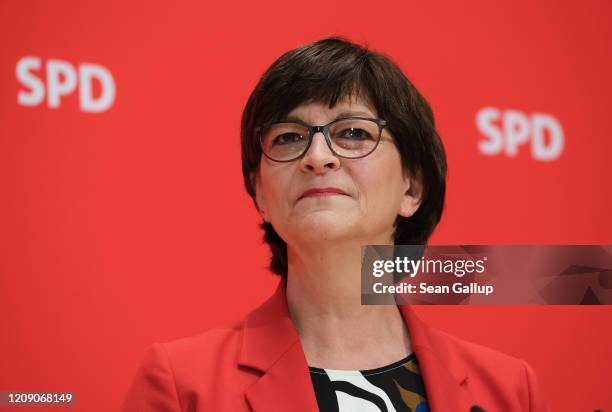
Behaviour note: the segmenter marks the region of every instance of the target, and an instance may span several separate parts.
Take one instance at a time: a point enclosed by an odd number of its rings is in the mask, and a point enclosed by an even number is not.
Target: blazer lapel
[[[252,369],[260,375],[259,379],[246,390],[246,398],[253,411],[258,412],[294,411],[299,412],[317,412],[318,407],[305,356],[298,335],[288,309],[286,297],[286,280],[282,277],[274,294],[260,306],[251,312],[246,318],[243,331],[243,341],[238,358],[239,366]],[[471,394],[467,388],[468,377],[464,367],[457,357],[449,341],[434,333],[416,315],[410,305],[398,305],[409,333],[412,347],[417,357],[424,382],[431,411],[469,411],[475,403]]]
[[[290,316],[286,299],[286,280],[282,278],[273,296],[247,316],[243,334],[243,343],[238,360],[239,365],[253,369],[261,374],[260,378],[245,391],[247,400],[254,412],[282,411],[311,412],[319,411],[306,360],[297,331]]]
[[[464,365],[456,355],[454,349],[447,338],[443,337],[437,333],[433,333],[427,325],[417,317],[410,305],[397,305],[403,316],[410,336],[412,348],[416,355],[425,385],[430,410],[434,412],[441,411],[470,411],[471,407],[477,404],[468,388],[468,376]]]
[[[307,412],[319,411],[307,365],[301,346],[298,342],[282,355],[276,363],[254,384],[247,389],[246,397],[254,412],[284,412],[288,411]]]

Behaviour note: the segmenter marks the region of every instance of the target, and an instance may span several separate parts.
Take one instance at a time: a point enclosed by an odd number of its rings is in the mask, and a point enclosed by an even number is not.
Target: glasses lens
[[[370,120],[356,119],[343,119],[330,125],[329,130],[330,138],[334,151],[339,155],[344,157],[353,158],[361,157],[366,155],[373,151],[377,144],[380,137],[380,126],[375,122]]]
[[[266,155],[275,160],[282,161],[290,160],[299,157],[304,151],[308,144],[308,128],[299,123],[275,123],[262,132],[262,149]]]

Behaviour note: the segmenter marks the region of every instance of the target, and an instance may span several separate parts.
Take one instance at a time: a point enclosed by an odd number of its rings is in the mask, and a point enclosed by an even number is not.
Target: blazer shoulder
[[[196,335],[188,336],[158,344],[164,348],[171,363],[175,369],[183,372],[188,371],[192,371],[205,370],[207,365],[219,365],[223,363],[232,363],[235,359],[238,353],[242,339],[242,334],[244,327],[244,320],[238,320],[232,322],[225,326],[215,327],[202,332]]]
[[[243,321],[236,321],[225,327],[212,328],[199,334],[166,342],[151,344],[146,350],[140,366],[121,407],[121,412],[136,411],[173,411],[192,410],[197,405],[204,404],[210,396],[200,388],[213,388],[216,380],[224,370],[231,370],[239,346]]]

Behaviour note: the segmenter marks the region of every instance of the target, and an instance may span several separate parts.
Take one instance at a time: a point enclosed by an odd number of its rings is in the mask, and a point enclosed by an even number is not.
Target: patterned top
[[[424,385],[419,368],[416,356],[413,352],[404,359],[379,368],[366,370],[339,370],[310,367],[309,368],[320,412],[430,412]]]

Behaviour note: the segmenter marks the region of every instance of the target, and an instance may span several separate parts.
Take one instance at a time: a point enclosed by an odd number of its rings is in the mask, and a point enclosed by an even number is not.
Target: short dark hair
[[[375,108],[379,117],[385,120],[401,155],[403,169],[419,180],[422,186],[422,199],[418,211],[410,217],[398,216],[395,222],[394,244],[425,245],[441,217],[444,204],[447,168],[444,147],[435,128],[433,113],[428,103],[390,57],[340,37],[331,37],[300,46],[283,54],[265,71],[249,98],[242,114],[241,129],[242,171],[246,189],[256,205],[254,176],[260,165],[262,153],[255,128],[261,125],[280,120],[296,107],[304,103],[319,102],[333,108],[339,100],[358,95],[366,98]],[[286,276],[288,268],[286,243],[267,221],[260,225],[264,232],[264,240],[270,247],[272,254],[269,270],[279,275]]]

